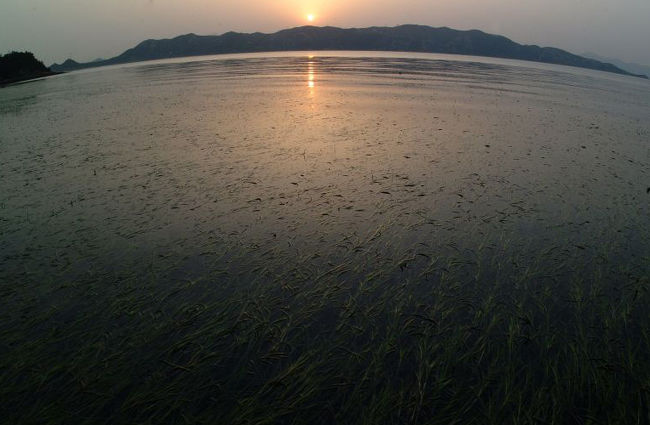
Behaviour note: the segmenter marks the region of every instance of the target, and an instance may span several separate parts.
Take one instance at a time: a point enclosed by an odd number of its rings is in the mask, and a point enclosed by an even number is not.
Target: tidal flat
[[[572,68],[502,60],[438,55],[318,52],[219,56],[143,63],[71,73],[0,90],[0,418],[16,424],[640,424],[650,422],[650,83],[646,80]]]

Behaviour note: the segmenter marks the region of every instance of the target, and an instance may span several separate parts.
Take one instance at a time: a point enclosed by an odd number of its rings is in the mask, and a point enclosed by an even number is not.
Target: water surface
[[[137,417],[180,420],[182,414],[240,423],[311,421],[426,423],[429,417],[513,421],[518,402],[550,421],[571,414],[604,417],[647,410],[650,371],[647,308],[650,267],[650,175],[650,83],[640,79],[556,66],[469,57],[352,52],[238,55],[142,63],[72,73],[0,90],[0,294],[3,306],[1,332],[3,397],[18,405],[24,418],[45,417],[53,423],[81,414],[93,423]],[[518,401],[510,400],[513,384],[522,394]],[[293,390],[283,379],[303,383]],[[580,394],[599,384],[588,399]],[[605,334],[612,346],[597,344]],[[188,399],[168,407],[168,400]]]

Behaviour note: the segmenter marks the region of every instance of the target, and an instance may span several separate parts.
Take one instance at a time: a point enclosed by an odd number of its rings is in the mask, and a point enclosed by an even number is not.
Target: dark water
[[[575,326],[599,336],[594,324],[605,326],[627,299],[647,293],[650,259],[650,84],[643,80],[562,67],[433,55],[398,57],[349,53],[345,55],[259,55],[139,64],[75,73],[0,90],[0,276],[2,360],[5,395],[13,400],[36,389],[43,406],[29,400],[28,417],[47,416],[52,409],[97,403],[84,417],[114,420],[113,412],[129,411],[128,397],[149,393],[151,380],[173,387],[176,377],[160,377],[158,367],[190,361],[191,353],[171,362],[163,347],[193,340],[192,331],[209,333],[211,319],[241,324],[244,307],[253,298],[268,320],[297,315],[276,340],[290,339],[292,346],[279,361],[279,371],[306,352],[324,352],[318,341],[290,337],[292,330],[309,328],[312,336],[341,329],[343,313],[363,283],[378,280],[389,286],[413,285],[390,295],[381,291],[357,303],[365,305],[392,305],[396,311],[420,311],[435,287],[439,297],[464,291],[479,304],[494,297],[537,315],[541,310],[516,297],[542,290],[549,316],[559,327],[575,319],[573,295],[592,302],[590,321]],[[227,372],[237,361],[226,355],[218,366],[202,366],[236,399],[249,397],[270,378],[256,369],[236,379]],[[108,345],[123,357],[118,365],[103,365],[127,384],[111,393],[118,385],[83,377],[107,356]],[[105,396],[102,402],[79,401],[83,391],[55,396],[56,385],[79,386],[78,380],[94,382]],[[630,326],[623,341],[637,341],[645,334],[644,307],[630,304]],[[186,323],[182,333],[166,333],[154,323]],[[253,406],[250,411],[223,413],[223,418],[259,418]],[[366,329],[392,319],[369,315],[358,327]],[[397,418],[417,422],[421,411],[412,407]],[[243,325],[248,345],[261,335],[250,325]],[[341,341],[375,349],[374,343],[341,336]],[[647,359],[628,368],[647,377]],[[262,360],[246,350],[238,355],[254,365]],[[648,346],[627,347],[642,358]],[[418,336],[403,345],[407,351],[417,347]],[[196,413],[210,408],[206,400],[193,407]],[[318,297],[318,309],[300,309]],[[227,396],[214,396],[221,412]],[[212,349],[218,358],[233,346]],[[537,357],[529,353],[520,357],[523,365]],[[362,420],[349,411],[341,420]],[[457,286],[441,290],[445,278]],[[142,376],[132,370],[149,364]],[[334,410],[346,412],[341,401]]]

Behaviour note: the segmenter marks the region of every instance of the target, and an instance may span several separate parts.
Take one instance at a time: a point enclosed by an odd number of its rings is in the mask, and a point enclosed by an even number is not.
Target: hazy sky
[[[328,0],[27,0],[0,0],[0,53],[16,50],[31,50],[48,65],[70,57],[83,61],[114,56],[148,38],[167,38],[190,32],[201,34],[220,34],[231,30],[245,32],[267,32],[307,24],[306,14],[316,15],[314,25],[328,25],[344,27],[391,26],[406,23],[414,23],[465,29],[478,29],[507,36],[519,43],[559,47],[579,54],[589,51],[626,61],[650,64],[650,0]]]

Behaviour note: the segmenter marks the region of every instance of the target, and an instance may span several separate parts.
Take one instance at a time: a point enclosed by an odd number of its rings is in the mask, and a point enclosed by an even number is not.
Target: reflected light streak
[[[308,63],[307,78],[308,87],[311,89],[309,93],[313,94],[313,89],[315,88],[315,62],[311,60],[314,58],[311,55],[307,58],[309,59]]]

